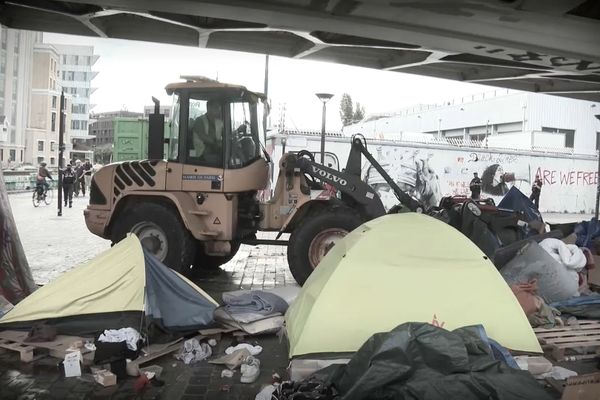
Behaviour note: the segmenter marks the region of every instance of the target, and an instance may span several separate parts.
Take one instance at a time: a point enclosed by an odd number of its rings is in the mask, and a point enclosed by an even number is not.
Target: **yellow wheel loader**
[[[242,243],[287,245],[289,266],[298,284],[303,284],[320,260],[338,240],[365,221],[385,214],[385,210],[376,192],[361,180],[361,156],[365,155],[386,179],[406,210],[420,209],[420,204],[400,190],[389,176],[368,152],[363,138],[354,138],[346,169],[342,172],[316,163],[310,152],[288,153],[282,157],[273,198],[264,204],[257,201],[257,193],[268,185],[270,160],[259,139],[263,135],[261,122],[266,103],[265,97],[242,86],[227,84],[201,77],[187,77],[185,82],[169,84],[165,89],[173,98],[173,109],[169,132],[164,132],[164,116],[160,114],[158,101],[149,122],[148,160],[122,162],[107,165],[96,172],[91,182],[90,201],[84,213],[87,226],[92,233],[117,243],[130,231],[138,236],[143,246],[171,268],[186,274],[193,268],[207,268],[219,266],[231,259]],[[256,240],[257,231],[274,231],[291,234],[289,240]]]

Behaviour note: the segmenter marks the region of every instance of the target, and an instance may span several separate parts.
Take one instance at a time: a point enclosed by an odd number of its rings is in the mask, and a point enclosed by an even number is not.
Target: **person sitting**
[[[38,196],[44,196],[49,188],[49,185],[46,179],[49,179],[53,181],[53,179],[48,169],[46,168],[47,164],[45,162],[41,162],[39,167],[36,179],[36,183],[38,190]]]
[[[209,162],[213,161],[220,166],[222,158],[222,151],[223,147],[222,142],[224,131],[224,124],[222,114],[221,106],[216,100],[209,100],[207,103],[207,109],[206,113],[197,118],[191,123],[193,139],[193,149],[190,153],[191,156],[201,158]]]

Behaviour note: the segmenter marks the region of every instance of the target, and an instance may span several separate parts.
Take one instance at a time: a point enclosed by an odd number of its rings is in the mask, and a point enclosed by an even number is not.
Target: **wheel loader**
[[[227,84],[201,77],[185,77],[186,81],[166,85],[166,92],[173,97],[172,119],[168,131],[164,133],[164,116],[160,114],[158,101],[149,122],[148,159],[110,164],[97,171],[92,179],[89,204],[84,212],[87,227],[92,233],[117,243],[129,232],[135,233],[144,247],[170,267],[185,274],[193,268],[211,268],[220,266],[232,258],[242,243],[287,245],[289,266],[295,279],[301,285],[335,242],[364,222],[387,213],[375,190],[361,180],[362,155],[370,161],[391,186],[404,210],[421,210],[421,204],[400,189],[367,150],[364,137],[352,138],[352,149],[345,169],[341,171],[316,163],[311,153],[305,151],[285,154],[280,161],[280,171],[271,201],[260,203],[256,196],[269,182],[270,159],[259,140],[263,133],[262,118],[267,104],[265,96],[248,90],[243,86]],[[257,231],[273,231],[290,234],[289,240],[257,240]]]

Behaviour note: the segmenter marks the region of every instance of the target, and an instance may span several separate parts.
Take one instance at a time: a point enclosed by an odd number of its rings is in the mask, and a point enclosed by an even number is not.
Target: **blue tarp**
[[[524,194],[517,188],[513,186],[499,203],[498,206],[500,208],[510,209],[516,211],[524,213],[526,217],[528,222],[537,220],[543,222],[541,214],[536,208],[532,201]]]
[[[594,217],[589,221],[584,221],[576,225],[573,232],[577,235],[576,244],[577,246],[582,247],[592,248],[592,241],[600,235],[600,225],[596,219]]]

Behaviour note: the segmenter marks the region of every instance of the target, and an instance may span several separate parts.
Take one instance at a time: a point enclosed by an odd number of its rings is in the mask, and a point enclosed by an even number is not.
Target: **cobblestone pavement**
[[[134,389],[135,378],[130,378],[121,382],[115,387],[105,388],[95,383],[88,372],[79,378],[63,378],[58,367],[59,360],[49,357],[27,364],[18,362],[18,356],[11,352],[0,354],[0,399],[184,399],[253,399],[263,385],[270,383],[272,373],[277,372],[284,377],[287,364],[287,350],[285,342],[273,334],[248,338],[249,342],[261,345],[264,350],[258,357],[261,361],[261,374],[258,381],[253,384],[241,384],[239,371],[231,378],[221,378],[222,367],[203,362],[188,366],[168,355],[149,363],[163,367],[162,379],[166,385],[159,387],[149,387],[142,393],[137,393]],[[36,282],[43,285],[79,264],[88,260],[110,247],[110,243],[89,233],[85,225],[82,212],[88,201],[87,197],[74,199],[73,208],[63,210],[63,217],[58,217],[56,213],[56,197],[52,205],[33,208],[29,192],[9,195],[13,213],[24,249]],[[285,248],[280,246],[251,246],[243,245],[234,258],[220,269],[196,271],[191,279],[219,302],[222,292],[240,289],[257,289],[296,285],[287,267]],[[215,354],[223,354],[224,350],[233,340],[233,336],[225,335],[214,350]]]

